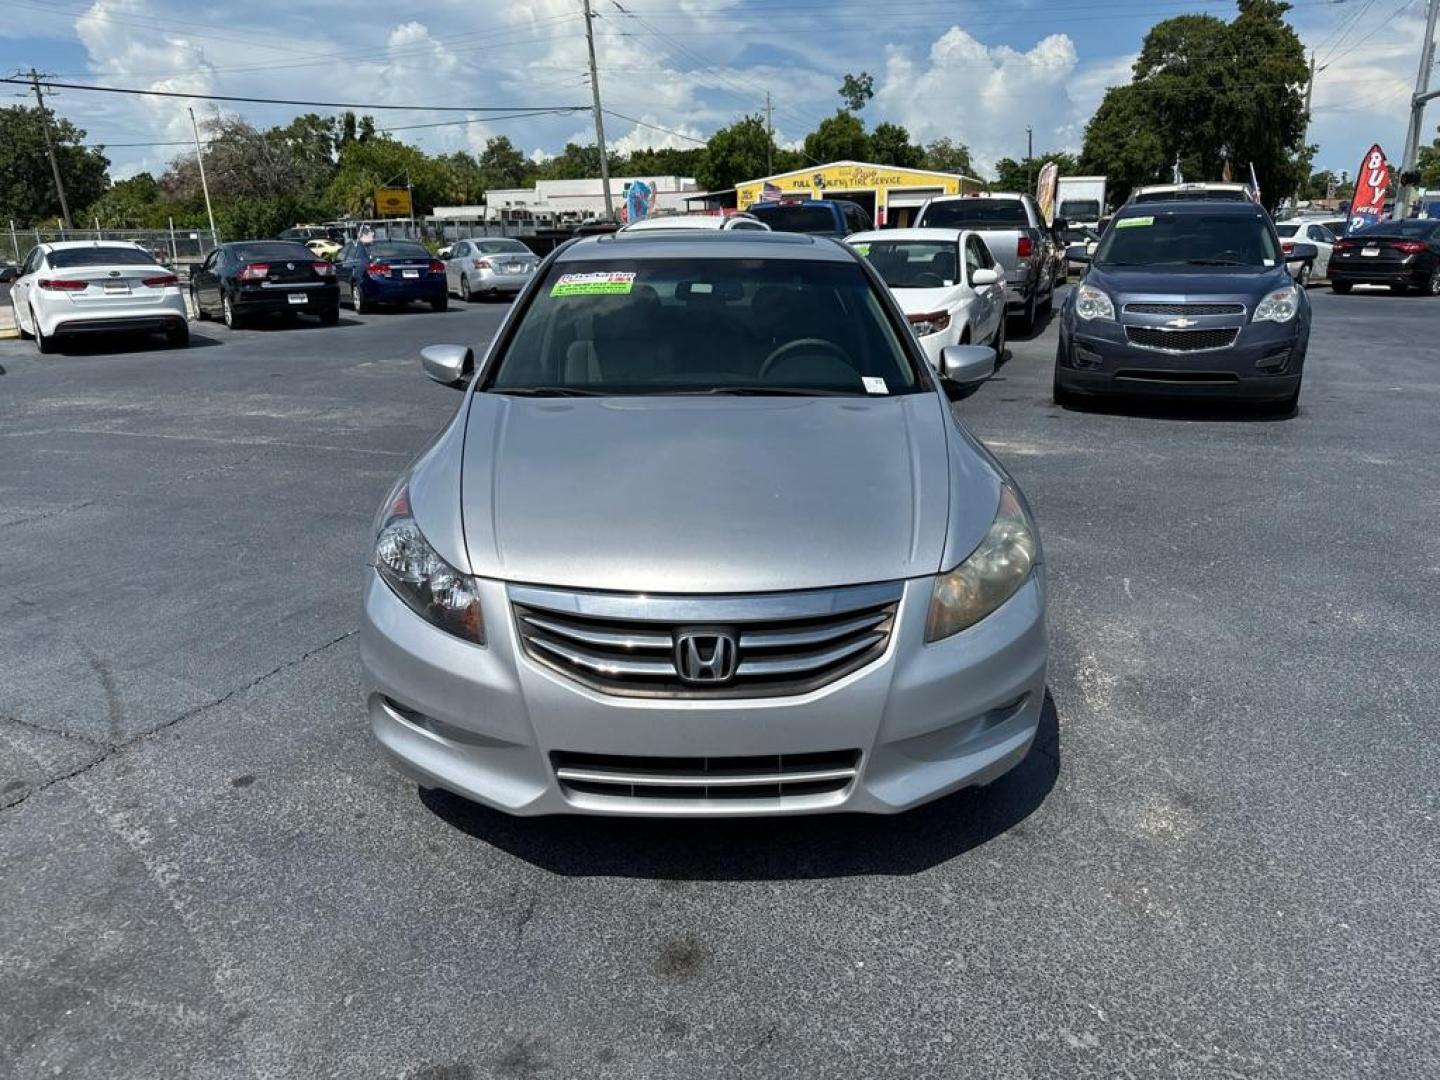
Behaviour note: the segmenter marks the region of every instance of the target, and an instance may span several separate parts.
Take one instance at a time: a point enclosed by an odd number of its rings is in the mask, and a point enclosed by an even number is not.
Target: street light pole
[[[1033,189],[1034,182],[1033,171],[1033,130],[1031,126],[1027,125],[1027,156],[1026,160],[1027,168],[1027,184]]]
[[[1415,89],[1411,102],[1411,110],[1401,169],[1401,175],[1415,171],[1418,163],[1418,154],[1425,103],[1440,94],[1429,91],[1429,75],[1434,63],[1435,35],[1437,16],[1440,12],[1440,0],[1429,0],[1427,7],[1427,21],[1421,48],[1421,54]],[[1403,220],[1408,216],[1415,199],[1417,185],[1403,184],[1397,194],[1393,220]]]
[[[600,169],[606,218],[610,220],[614,220],[614,209],[612,200],[606,147],[603,124],[600,90],[598,80],[593,29],[593,17],[589,0],[582,0],[584,9],[595,127],[600,161]]]

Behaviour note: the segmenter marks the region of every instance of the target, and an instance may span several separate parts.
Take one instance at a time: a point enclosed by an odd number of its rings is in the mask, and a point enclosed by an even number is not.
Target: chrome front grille
[[[617,695],[725,698],[795,695],[817,689],[880,658],[886,651],[903,585],[892,582],[827,590],[730,596],[663,596],[574,592],[512,585],[510,595],[520,641],[529,658],[595,690]],[[698,641],[698,658],[725,670],[696,670],[696,654],[685,655],[690,643]],[[726,642],[722,656],[715,652],[722,637]]]
[[[1244,304],[1236,302],[1187,303],[1147,302],[1133,302],[1124,304],[1123,311],[1128,314],[1144,314],[1178,316],[1206,316],[1239,315],[1244,314],[1246,309]]]
[[[1170,352],[1199,352],[1226,348],[1233,344],[1239,332],[1239,328],[1232,327],[1184,330],[1128,325],[1125,328],[1128,342],[1139,347]]]
[[[589,797],[675,801],[690,804],[723,802],[734,807],[737,803],[762,801],[772,805],[777,800],[824,800],[846,790],[855,779],[861,754],[858,749],[825,752],[737,757],[649,757],[552,751],[551,762],[557,779],[566,796],[573,799]]]

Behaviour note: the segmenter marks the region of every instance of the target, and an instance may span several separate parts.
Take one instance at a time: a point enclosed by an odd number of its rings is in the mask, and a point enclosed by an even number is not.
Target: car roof
[[[853,234],[845,239],[848,244],[856,241],[871,242],[895,240],[904,240],[957,241],[966,230],[954,228],[937,228],[916,227],[873,230]]]
[[[55,241],[40,245],[48,251],[54,251],[102,247],[126,247],[148,252],[144,246],[133,240],[111,240]]]
[[[561,249],[556,256],[558,262],[602,263],[608,259],[675,258],[779,259],[843,262],[859,258],[842,244],[828,238],[804,234],[747,230],[671,230],[655,229],[578,238]]]
[[[1127,218],[1165,214],[1228,214],[1236,216],[1249,216],[1264,215],[1264,210],[1256,203],[1248,201],[1208,200],[1197,199],[1193,200],[1167,200],[1162,202],[1126,204],[1112,216],[1111,221]]]
[[[672,229],[723,229],[726,219],[718,215],[696,214],[680,214],[642,219],[623,226],[621,231],[629,232],[671,228]]]
[[[976,192],[933,196],[927,201],[936,203],[941,202],[978,199],[1013,200],[1021,200],[1026,196],[1022,193],[1008,192]]]

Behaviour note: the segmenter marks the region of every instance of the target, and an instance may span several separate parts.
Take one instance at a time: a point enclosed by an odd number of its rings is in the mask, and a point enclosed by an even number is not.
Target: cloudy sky
[[[843,72],[866,70],[875,76],[876,94],[865,119],[901,122],[922,142],[944,136],[969,144],[982,168],[1000,157],[1024,155],[1027,124],[1033,128],[1036,153],[1078,148],[1086,121],[1108,85],[1123,83],[1145,31],[1157,20],[1190,11],[1232,17],[1232,0],[1013,0],[595,0],[598,57],[609,139],[620,150],[649,145],[684,146],[762,105],[769,90],[779,140],[793,143],[840,104],[836,91]],[[171,91],[398,105],[525,108],[589,105],[581,0],[412,0],[396,5],[335,0],[6,0],[0,18],[0,66],[7,74],[33,66],[64,81]],[[1316,83],[1311,140],[1320,144],[1319,166],[1353,171],[1364,149],[1377,140],[1398,160],[1423,23],[1423,0],[1295,0],[1290,18],[1323,67]],[[65,90],[52,104],[88,132],[90,141],[107,143],[117,177],[163,166],[190,132],[184,101]],[[504,132],[529,154],[553,153],[567,141],[594,141],[588,111],[436,126],[442,122],[482,115],[403,110],[376,113],[382,125],[431,151],[482,146],[487,137]],[[225,105],[261,125],[284,121],[298,109],[258,105]]]

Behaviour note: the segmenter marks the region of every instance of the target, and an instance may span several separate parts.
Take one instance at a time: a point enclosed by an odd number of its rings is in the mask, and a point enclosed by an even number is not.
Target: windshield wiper
[[[694,396],[862,396],[859,391],[774,385],[734,385],[691,390],[656,391],[660,393]]]
[[[610,396],[609,391],[578,387],[556,386],[535,386],[531,387],[492,387],[486,392],[515,396],[544,397],[575,397]]]
[[[1227,259],[1188,259],[1183,261],[1188,265],[1240,266],[1247,266],[1252,264],[1237,260]]]

